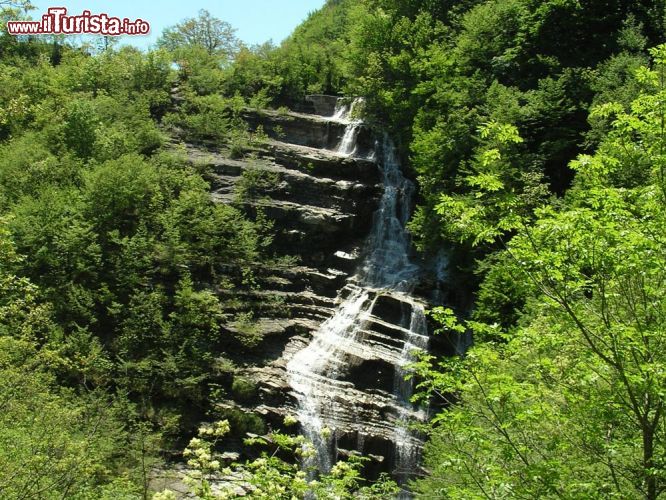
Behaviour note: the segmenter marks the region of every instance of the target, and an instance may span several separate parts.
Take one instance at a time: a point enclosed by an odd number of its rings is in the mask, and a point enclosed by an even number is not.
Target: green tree
[[[435,492],[453,498],[537,497],[542,498],[660,497],[666,485],[666,452],[664,436],[666,306],[663,290],[666,243],[663,230],[666,219],[663,171],[665,138],[663,129],[665,88],[663,77],[666,46],[652,51],[657,67],[641,70],[640,79],[648,89],[633,102],[629,113],[620,105],[603,105],[594,113],[613,117],[611,133],[594,156],[581,156],[573,165],[578,174],[566,206],[559,211],[551,207],[538,210],[535,224],[522,227],[507,246],[506,254],[532,289],[518,327],[507,333],[497,324],[467,323],[476,332],[478,344],[465,359],[439,363],[443,371],[432,373],[422,386],[436,392],[455,405],[438,416],[426,461],[432,469],[431,477],[417,484],[423,494]],[[636,168],[646,169],[642,176],[647,182],[638,186],[624,174]],[[432,358],[419,364],[423,374],[427,376]],[[460,328],[449,322],[449,330]]]
[[[23,259],[16,252],[5,222],[0,220],[0,410],[0,494],[4,498],[44,498],[58,496],[77,498],[103,497],[111,490],[130,499],[137,490],[132,482],[121,478],[121,470],[131,468],[131,462],[121,463],[123,455],[118,453],[127,437],[121,418],[121,407],[101,390],[84,390],[82,394],[62,386],[56,376],[70,369],[86,373],[86,368],[76,362],[91,363],[91,358],[77,360],[71,342],[62,342],[61,332],[53,320],[50,307],[43,300],[39,289],[28,280],[14,274]],[[94,377],[89,377],[89,383],[100,382]]]
[[[0,400],[2,404],[0,432],[0,494],[5,498],[46,498],[54,496],[65,496],[71,498],[87,498],[104,495],[105,485],[113,481],[114,473],[119,475],[118,450],[122,448],[125,435],[117,408],[102,394],[93,393],[83,397],[77,397],[70,391],[59,387],[53,377],[42,366],[49,359],[40,357],[29,343],[4,336],[0,338],[3,352],[0,361]],[[126,481],[122,489],[127,496],[137,491],[131,481]]]
[[[173,51],[185,47],[200,46],[211,55],[216,55],[225,61],[229,60],[237,51],[239,43],[235,35],[235,29],[228,23],[214,17],[206,10],[202,8],[196,18],[189,18],[172,27],[165,29],[158,42],[158,46]]]

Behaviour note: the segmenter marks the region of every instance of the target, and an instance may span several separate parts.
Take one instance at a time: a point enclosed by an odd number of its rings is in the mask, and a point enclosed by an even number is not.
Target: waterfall
[[[349,116],[350,109],[349,105],[345,104],[342,100],[338,100],[335,109],[334,113],[331,118],[334,121],[339,121],[343,122],[346,121],[348,114]]]
[[[396,154],[395,148],[389,137],[385,135],[381,147],[381,165],[384,191],[377,210],[373,217],[373,226],[370,237],[369,246],[370,250],[360,273],[362,281],[373,287],[409,292],[413,288],[420,268],[412,262],[409,256],[410,242],[405,226],[411,214],[412,200],[415,190],[414,184],[403,176]]]
[[[355,116],[358,108],[364,104],[365,100],[362,98],[356,98],[350,103],[346,103],[344,99],[339,99],[335,107],[334,113],[331,117],[331,121],[336,121],[344,123],[350,123],[351,119],[357,122],[361,122]]]
[[[369,291],[362,288],[356,288],[338,308],[333,316],[322,324],[309,345],[297,353],[288,364],[289,380],[293,389],[300,394],[298,418],[305,435],[313,444],[317,450],[316,463],[320,471],[329,471],[332,465],[332,445],[324,434],[325,426],[320,417],[321,405],[327,403],[320,398],[318,389],[325,393],[325,380],[334,374],[336,366],[335,360],[340,361],[337,355],[338,346],[354,339],[368,312]]]
[[[355,117],[356,108],[363,103],[363,98],[357,98],[350,104],[345,104],[340,102],[336,105],[336,109],[332,119],[339,122],[347,124],[344,134],[337,148],[336,152],[342,156],[353,156],[356,151],[357,139],[361,126],[362,122]]]
[[[312,441],[317,451],[316,462],[309,463],[324,472],[330,470],[334,454],[334,432],[322,416],[324,412],[335,412],[337,402],[333,400],[331,389],[343,383],[338,380],[343,373],[347,356],[359,347],[364,326],[370,317],[379,293],[390,293],[399,296],[412,306],[409,318],[402,326],[404,347],[399,354],[393,391],[399,414],[398,419],[405,419],[415,411],[409,400],[413,393],[413,384],[404,380],[405,366],[414,360],[414,350],[427,348],[427,328],[423,306],[408,297],[419,277],[420,268],[409,259],[411,244],[405,227],[412,209],[411,203],[415,190],[414,184],[403,176],[394,145],[386,135],[382,142],[376,144],[375,157],[379,158],[384,190],[373,218],[373,224],[362,264],[352,283],[345,288],[346,296],[340,302],[332,317],[321,325],[308,345],[294,355],[287,365],[289,380],[298,401],[298,418],[304,434]],[[404,471],[417,466],[419,444],[403,424],[395,427],[395,469]],[[353,156],[356,149],[356,141],[362,122],[351,119],[356,102],[349,106],[340,105],[331,119],[346,123],[347,127],[337,150],[340,155]]]
[[[411,399],[414,394],[414,381],[405,379],[408,373],[407,366],[416,360],[415,354],[419,351],[427,351],[429,340],[427,333],[427,325],[425,313],[423,306],[419,304],[414,304],[412,310],[408,329],[404,337],[404,346],[401,353],[399,366],[396,372],[394,383],[394,391],[405,413],[413,411]],[[410,473],[416,469],[420,456],[420,447],[411,434],[405,421],[396,427],[395,438],[396,448],[395,473],[397,477],[404,481],[410,478]]]
[[[346,127],[345,132],[337,150],[338,154],[345,156],[353,156],[356,151],[356,145],[358,134],[360,130],[360,123],[353,123]]]

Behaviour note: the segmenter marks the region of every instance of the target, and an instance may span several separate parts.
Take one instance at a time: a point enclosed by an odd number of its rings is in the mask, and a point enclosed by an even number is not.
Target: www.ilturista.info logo
[[[104,14],[93,14],[85,9],[81,15],[73,16],[68,16],[66,7],[53,7],[48,9],[48,13],[43,15],[40,21],[7,21],[7,32],[12,35],[65,34],[89,34],[110,36],[133,35],[147,35],[151,29],[149,23],[140,19],[132,21],[127,18],[122,19]]]

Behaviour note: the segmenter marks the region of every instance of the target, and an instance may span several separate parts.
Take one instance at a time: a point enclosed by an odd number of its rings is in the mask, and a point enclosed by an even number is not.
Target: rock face
[[[326,95],[317,94],[306,96],[306,102],[311,103],[313,107],[313,113],[323,116],[333,116],[337,110],[339,99],[338,97]]]
[[[423,289],[424,274],[433,274],[415,261],[404,225],[410,215],[413,184],[403,177],[390,141],[373,138],[372,133],[340,107],[337,99],[327,96],[308,96],[316,114],[247,110],[244,117],[252,130],[262,129],[269,139],[238,160],[222,152],[188,145],[188,156],[195,163],[208,165],[213,199],[221,203],[234,203],[253,216],[261,212],[275,223],[276,236],[273,245],[278,254],[297,257],[298,261],[256,270],[261,292],[234,293],[238,301],[252,303],[259,316],[254,327],[264,338],[258,346],[235,361],[243,366],[243,376],[253,381],[258,388],[256,400],[241,409],[259,414],[269,425],[280,428],[286,415],[297,416],[303,432],[317,445],[319,468],[325,470],[339,457],[356,450],[374,458],[370,474],[388,471],[400,478],[414,472],[422,443],[405,428],[405,421],[425,419],[426,411],[411,404],[412,383],[404,381],[405,365],[413,360],[413,351],[432,345],[424,310],[428,297],[416,297],[414,290]],[[451,344],[440,341],[439,347],[452,352]]]

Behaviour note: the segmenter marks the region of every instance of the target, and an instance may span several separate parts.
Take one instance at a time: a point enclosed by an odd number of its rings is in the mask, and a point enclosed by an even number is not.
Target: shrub
[[[253,401],[257,395],[257,387],[255,383],[248,379],[243,377],[235,377],[232,384],[232,393],[235,400],[242,403],[248,403]]]

